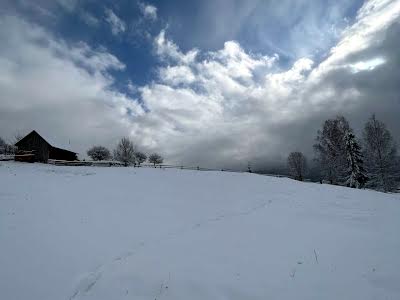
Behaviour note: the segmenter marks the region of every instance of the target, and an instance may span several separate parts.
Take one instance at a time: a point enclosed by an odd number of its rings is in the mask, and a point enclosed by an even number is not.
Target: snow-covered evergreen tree
[[[355,136],[352,132],[348,132],[345,137],[345,141],[347,161],[347,167],[348,165],[347,171],[348,179],[347,177],[346,185],[353,188],[360,188],[364,187],[365,183],[367,182],[368,178],[365,174],[365,170],[363,166],[363,157],[361,151],[361,147],[357,141]]]
[[[366,163],[366,168],[369,179],[367,186],[379,190],[386,192],[394,191],[398,186],[398,167],[397,148],[390,132],[384,123],[376,119],[375,115],[372,115],[371,117],[365,125],[363,134],[364,142],[364,155]]]

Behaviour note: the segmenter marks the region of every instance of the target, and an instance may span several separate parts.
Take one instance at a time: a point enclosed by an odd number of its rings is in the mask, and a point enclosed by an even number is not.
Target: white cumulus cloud
[[[114,56],[104,50],[96,50],[83,43],[75,45],[68,45],[64,42],[55,38],[42,28],[23,21],[15,17],[3,17],[0,22],[0,40],[4,42],[4,46],[0,50],[0,88],[2,92],[0,96],[0,134],[7,138],[15,131],[26,132],[35,129],[46,138],[61,146],[69,144],[71,148],[84,156],[88,145],[95,143],[103,143],[109,146],[113,145],[121,135],[130,135],[132,128],[130,119],[135,115],[140,115],[145,112],[136,101],[112,89],[113,78],[109,75],[108,70],[123,70],[126,66]]]

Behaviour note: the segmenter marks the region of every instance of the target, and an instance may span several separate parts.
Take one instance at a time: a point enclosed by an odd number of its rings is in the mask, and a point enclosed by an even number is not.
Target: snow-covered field
[[[61,167],[38,164],[20,164],[12,162],[1,162],[0,171],[0,300],[28,300],[87,299],[105,300],[132,299],[194,299],[363,299],[400,299],[400,196],[310,183],[301,183],[286,179],[247,174],[150,169],[85,167]]]

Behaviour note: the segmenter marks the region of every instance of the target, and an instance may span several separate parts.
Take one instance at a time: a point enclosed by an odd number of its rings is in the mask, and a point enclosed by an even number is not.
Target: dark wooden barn
[[[23,151],[35,154],[34,155],[34,161],[42,162],[46,162],[50,159],[72,161],[77,160],[77,154],[71,151],[55,147],[50,144],[41,136],[34,130],[33,131],[16,143],[15,145],[18,149],[18,151]]]

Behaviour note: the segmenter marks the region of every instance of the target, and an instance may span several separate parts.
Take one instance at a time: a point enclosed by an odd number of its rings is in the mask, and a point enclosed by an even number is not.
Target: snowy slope
[[[310,183],[301,183],[286,179],[247,174],[150,169],[77,167],[58,167],[49,165],[1,162],[0,170],[0,300],[18,300],[95,299],[99,300],[138,299],[325,299],[400,299],[400,196]]]

